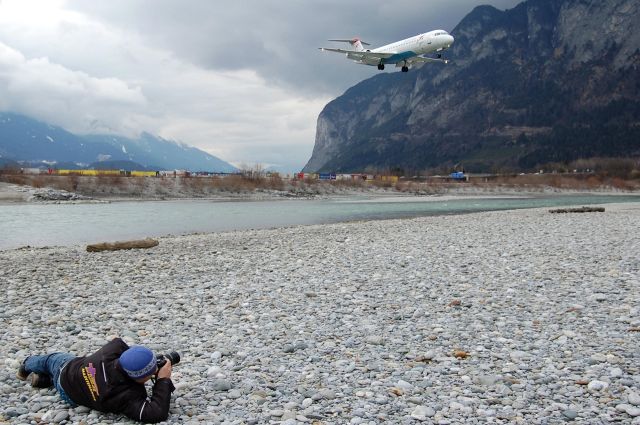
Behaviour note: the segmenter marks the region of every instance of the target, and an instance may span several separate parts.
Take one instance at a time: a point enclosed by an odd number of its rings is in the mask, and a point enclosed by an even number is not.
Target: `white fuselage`
[[[390,57],[382,60],[383,64],[398,64],[410,60],[410,58],[427,54],[438,53],[450,48],[454,41],[454,38],[444,30],[435,30],[396,42],[374,49],[365,51],[375,53],[389,53],[394,54]],[[356,55],[347,54],[349,58],[363,64],[375,66],[381,64],[381,59],[369,58],[362,58]]]

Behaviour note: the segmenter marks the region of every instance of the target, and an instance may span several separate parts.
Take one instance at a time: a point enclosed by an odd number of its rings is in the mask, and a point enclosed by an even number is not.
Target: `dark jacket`
[[[130,347],[120,338],[116,338],[88,357],[78,357],[68,362],[61,372],[60,379],[60,384],[69,397],[78,404],[100,411],[112,413],[122,413],[134,420],[149,423],[159,422],[167,419],[169,411],[171,393],[175,388],[169,378],[158,379],[153,386],[153,395],[149,398],[144,384],[139,383],[128,377],[119,364],[119,355]]]

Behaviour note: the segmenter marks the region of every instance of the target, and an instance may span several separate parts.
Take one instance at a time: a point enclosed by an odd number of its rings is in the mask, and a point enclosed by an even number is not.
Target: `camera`
[[[170,362],[172,366],[177,364],[181,361],[180,355],[178,352],[174,351],[171,352],[166,354],[162,354],[156,355],[157,363],[157,368],[158,370],[163,367],[166,363],[168,361]]]

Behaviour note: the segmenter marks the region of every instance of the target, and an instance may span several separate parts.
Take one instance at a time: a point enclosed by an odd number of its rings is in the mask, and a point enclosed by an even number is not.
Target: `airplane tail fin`
[[[354,49],[354,51],[360,52],[365,51],[365,48],[362,46],[365,45],[369,46],[371,44],[361,41],[358,37],[351,39],[332,39],[328,41],[341,42],[348,42]]]

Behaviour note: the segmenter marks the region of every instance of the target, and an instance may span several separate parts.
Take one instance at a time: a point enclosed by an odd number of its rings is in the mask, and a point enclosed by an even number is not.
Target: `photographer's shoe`
[[[53,382],[52,379],[49,375],[45,374],[39,374],[33,373],[31,376],[31,386],[34,388],[49,388],[53,386]]]
[[[20,365],[18,370],[16,374],[16,376],[19,380],[26,381],[28,377],[30,374],[30,372],[26,370],[25,365],[26,358]]]

